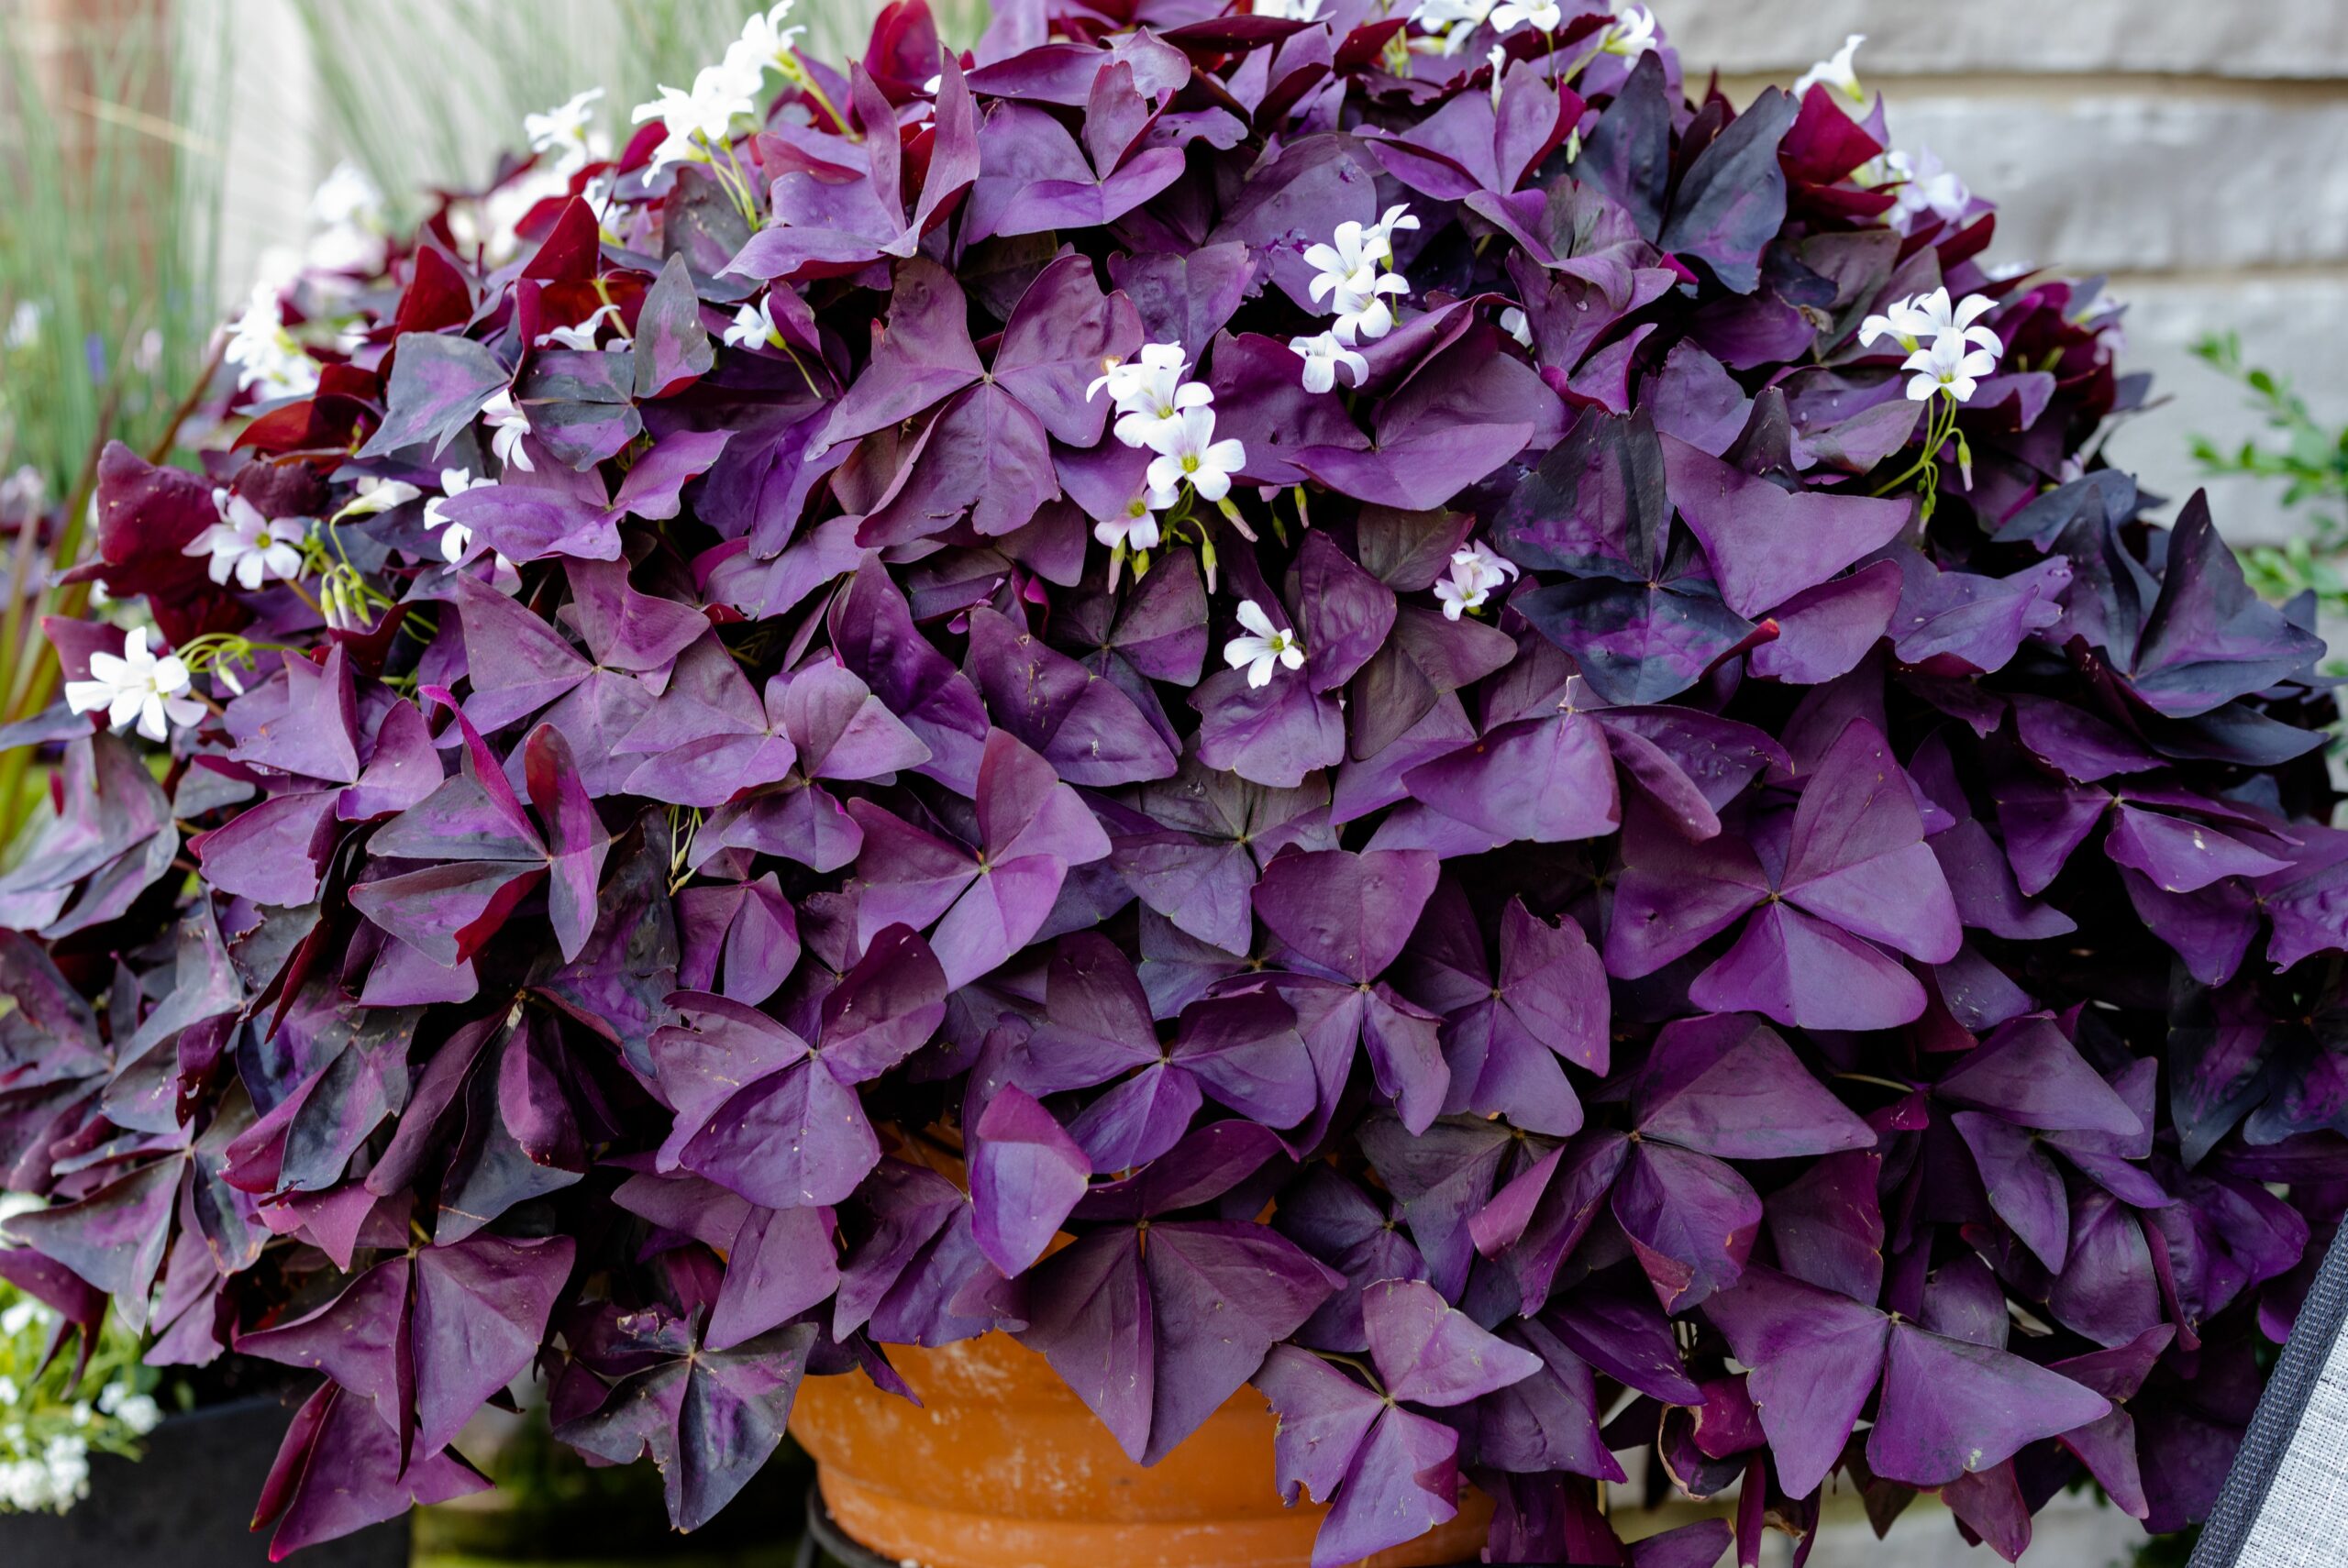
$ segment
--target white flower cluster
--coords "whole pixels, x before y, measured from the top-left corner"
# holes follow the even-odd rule
[[[51,1435],[37,1452],[11,1460],[0,1459],[0,1508],[24,1512],[63,1512],[88,1495],[89,1452],[86,1441],[70,1432]],[[0,1426],[0,1452],[17,1446],[7,1440],[12,1429]]]
[[[660,122],[668,134],[652,157],[654,172],[683,161],[707,161],[729,138],[736,117],[754,115],[768,70],[794,71],[793,41],[805,28],[783,26],[795,0],[780,0],[765,11],[752,14],[721,61],[699,70],[689,91],[661,84],[658,100],[634,108],[633,123]]]
[[[150,650],[148,628],[140,626],[128,631],[122,656],[95,651],[89,657],[90,679],[65,682],[64,692],[72,712],[105,712],[110,728],[117,733],[135,722],[138,734],[158,744],[168,740],[172,725],[189,726],[202,720],[205,709],[190,695],[192,677],[184,662],[174,655]]]
[[[1978,380],[1993,373],[2004,350],[1999,337],[1978,320],[1994,307],[1991,299],[1977,293],[1955,304],[1944,286],[1923,295],[1894,301],[1882,312],[1865,318],[1858,336],[1863,348],[1888,337],[1910,351],[1900,369],[1912,372],[1906,396],[1920,403],[1944,391],[1957,403],[1967,402],[1977,389]]]
[[[0,1515],[14,1511],[64,1511],[89,1494],[91,1456],[94,1452],[135,1452],[135,1440],[151,1431],[162,1418],[157,1401],[135,1387],[135,1346],[117,1330],[111,1330],[88,1375],[100,1386],[94,1399],[76,1399],[66,1390],[73,1357],[51,1364],[47,1352],[59,1322],[54,1309],[0,1283]],[[0,1193],[0,1220],[41,1204],[26,1195]]]
[[[386,258],[389,218],[382,193],[372,179],[354,163],[346,160],[336,166],[314,192],[307,215],[318,227],[305,248],[305,259],[309,265],[328,271],[371,276],[381,270]]]
[[[1187,379],[1191,364],[1179,341],[1146,345],[1135,359],[1110,366],[1088,386],[1087,401],[1106,391],[1117,414],[1113,432],[1124,446],[1154,453],[1146,473],[1144,491],[1125,518],[1097,523],[1094,536],[1119,553],[1154,548],[1162,537],[1157,514],[1176,505],[1185,486],[1203,501],[1220,504],[1229,496],[1233,474],[1246,463],[1245,447],[1237,438],[1216,439],[1212,392],[1204,383]]]
[[[1403,204],[1389,207],[1378,222],[1368,226],[1351,220],[1338,225],[1331,241],[1308,247],[1302,259],[1316,273],[1309,286],[1310,298],[1332,310],[1335,340],[1349,348],[1358,341],[1381,339],[1397,325],[1387,299],[1409,293],[1408,281],[1391,270],[1394,234],[1420,227],[1420,221]],[[1302,345],[1322,343],[1322,338],[1298,338],[1290,346],[1310,362],[1314,356]]]
[[[239,390],[259,389],[264,401],[306,396],[315,392],[318,383],[317,366],[285,327],[277,288],[266,282],[256,287],[243,314],[228,326],[228,340],[223,354],[227,363],[236,368]]]

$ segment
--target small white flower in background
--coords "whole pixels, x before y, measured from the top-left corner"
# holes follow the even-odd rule
[[[542,113],[526,114],[523,127],[533,152],[553,155],[553,169],[566,178],[586,165],[592,160],[591,131],[594,104],[604,97],[604,88],[594,87],[580,92],[565,102]]]
[[[90,679],[66,682],[65,694],[72,712],[106,712],[109,728],[117,733],[135,721],[138,734],[157,744],[168,740],[172,725],[188,726],[200,723],[206,710],[189,694],[192,678],[184,663],[174,654],[157,655],[148,645],[149,628],[136,626],[128,632],[121,656],[98,651],[89,656]],[[32,1319],[18,1313],[29,1303],[19,1303],[0,1313],[0,1334],[14,1336]]]
[[[396,507],[415,499],[422,493],[418,487],[404,481],[390,480],[371,475],[362,475],[356,482],[354,499],[336,513],[337,517],[374,515]]]
[[[8,350],[22,350],[36,346],[40,339],[47,307],[41,301],[19,300],[13,308],[4,341]]]
[[[1534,348],[1534,338],[1527,315],[1521,308],[1511,306],[1501,310],[1499,322],[1501,330],[1527,349]]]
[[[771,315],[771,292],[761,295],[757,304],[743,304],[723,336],[723,342],[729,347],[748,348],[761,347],[783,347],[784,339]]]
[[[1447,620],[1457,621],[1465,611],[1481,608],[1493,590],[1518,577],[1521,568],[1479,543],[1473,543],[1451,554],[1448,580],[1436,582],[1434,591]]]
[[[1935,338],[1930,346],[1916,349],[1902,364],[1901,370],[1916,372],[1908,383],[1907,395],[1911,401],[1923,401],[1944,390],[1958,403],[1967,402],[1977,389],[1978,379],[1995,372],[1997,357],[1984,348],[1968,348],[1965,338],[1950,333]]]
[[[303,555],[298,544],[307,532],[308,518],[270,521],[245,497],[216,489],[213,495],[221,518],[183,548],[184,556],[209,556],[208,575],[215,583],[225,586],[233,575],[238,586],[249,591],[258,591],[269,579],[294,580],[302,575]]]
[[[1161,540],[1160,528],[1146,496],[1136,496],[1128,505],[1124,517],[1095,523],[1093,530],[1094,537],[1102,544],[1113,549],[1121,546],[1130,550],[1140,551],[1156,548]]]
[[[607,303],[598,308],[583,320],[572,326],[557,327],[540,335],[536,341],[537,347],[558,346],[573,350],[591,350],[594,348],[601,324],[608,318],[617,321],[617,306]]]
[[[1245,447],[1237,438],[1214,439],[1214,409],[1202,404],[1188,407],[1154,433],[1148,444],[1156,453],[1146,472],[1149,503],[1154,510],[1172,506],[1185,480],[1202,499],[1218,503],[1229,494],[1232,474],[1246,463]]]
[[[312,221],[330,228],[353,224],[373,226],[381,224],[384,217],[384,197],[374,181],[356,164],[347,160],[338,163],[317,187],[309,204],[308,215]]]
[[[1610,27],[1600,46],[1600,51],[1630,61],[1659,47],[1656,22],[1651,11],[1644,6],[1630,6],[1617,9],[1615,22]]]
[[[1927,212],[1946,222],[1961,217],[1971,204],[1971,192],[1955,173],[1946,169],[1928,147],[1920,146],[1913,158],[1898,150],[1888,151],[1880,160],[1885,177],[1877,183],[1901,182],[1894,193],[1895,204],[1888,217],[1892,226],[1905,234]]]
[[[1421,0],[1408,18],[1432,34],[1440,35],[1440,50],[1445,55],[1456,54],[1492,14],[1498,0]]]
[[[1542,33],[1553,32],[1563,21],[1563,13],[1557,0],[1502,0],[1490,14],[1490,22],[1496,30],[1505,35],[1526,24]]]
[[[1246,599],[1237,605],[1237,618],[1247,634],[1227,641],[1223,654],[1231,668],[1247,668],[1250,688],[1261,688],[1268,684],[1279,666],[1294,671],[1303,666],[1306,657],[1303,646],[1292,630],[1277,628],[1256,601]]]
[[[1310,22],[1318,18],[1323,0],[1255,0],[1252,9],[1255,16],[1278,19],[1290,19]]]
[[[1856,50],[1865,42],[1866,34],[1849,34],[1843,45],[1831,59],[1816,62],[1794,83],[1790,94],[1799,102],[1813,86],[1826,89],[1837,105],[1855,117],[1865,113],[1869,101],[1855,71],[1855,58]]]
[[[502,464],[528,472],[535,471],[534,463],[523,443],[530,429],[527,415],[514,401],[510,389],[502,389],[483,404],[479,413],[491,430],[493,452]]]
[[[755,83],[746,88],[738,71],[718,64],[701,69],[690,92],[661,84],[658,100],[635,107],[632,123],[661,122],[668,135],[654,153],[652,163],[655,172],[681,161],[707,160],[713,148],[727,139],[735,117],[753,114]]]
[[[477,479],[466,469],[445,469],[439,475],[443,495],[427,502],[422,520],[426,530],[440,530],[440,543],[444,558],[452,565],[461,559],[471,547],[472,530],[449,517],[445,510],[445,500],[493,482],[485,479]]]
[[[225,360],[237,368],[239,390],[260,389],[265,400],[307,395],[317,388],[317,367],[285,328],[277,290],[265,282],[255,289],[243,314],[228,326],[229,338],[224,352]]]
[[[0,477],[0,516],[28,517],[39,514],[47,505],[49,491],[46,478],[40,470],[25,463],[5,477]]]
[[[1368,366],[1365,356],[1338,343],[1334,333],[1324,332],[1316,336],[1301,336],[1291,338],[1289,346],[1303,361],[1301,378],[1303,389],[1313,393],[1330,392],[1335,386],[1337,370],[1341,366],[1350,372],[1351,384],[1357,387],[1366,381]]]

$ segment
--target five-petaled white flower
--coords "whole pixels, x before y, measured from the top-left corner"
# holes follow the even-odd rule
[[[1395,317],[1384,296],[1408,293],[1410,285],[1401,274],[1365,267],[1338,282],[1329,303],[1334,313],[1332,326],[1335,336],[1346,345],[1381,338],[1395,327]]]
[[[510,389],[502,389],[483,404],[480,414],[492,431],[492,450],[503,464],[528,472],[535,471],[533,461],[522,441],[531,431],[527,415],[515,402]]]
[[[763,347],[782,347],[785,341],[771,314],[771,292],[761,295],[757,304],[743,304],[723,336],[723,342],[729,347],[749,348]]]
[[[216,584],[227,585],[232,574],[239,586],[249,591],[258,591],[269,579],[295,580],[301,576],[304,557],[297,544],[306,531],[307,518],[273,523],[264,517],[248,498],[217,489],[213,495],[221,518],[183,548],[188,557],[209,556],[208,575]]]
[[[1149,505],[1155,510],[1172,506],[1185,480],[1202,500],[1220,503],[1229,493],[1232,474],[1246,463],[1245,445],[1237,438],[1214,439],[1215,411],[1203,403],[1186,408],[1154,432],[1147,444],[1156,453],[1146,472]]]
[[[1858,341],[1866,348],[1884,337],[1891,337],[1910,352],[1943,337],[1955,337],[1962,345],[1981,348],[1996,357],[2004,353],[2000,337],[1978,320],[1995,307],[1992,299],[1975,293],[1954,304],[1944,286],[1925,294],[1894,301],[1882,313],[1869,315],[1862,324]]]
[[[1491,12],[1490,19],[1495,29],[1505,35],[1528,23],[1538,32],[1553,32],[1563,21],[1563,13],[1557,0],[1502,0]]]
[[[1113,433],[1128,447],[1158,447],[1161,437],[1170,437],[1185,411],[1209,405],[1213,392],[1202,383],[1183,379],[1191,366],[1180,343],[1146,344],[1136,359],[1112,366],[1088,386],[1087,400],[1105,390],[1119,414]]]
[[[1333,332],[1324,332],[1316,336],[1301,336],[1291,338],[1289,346],[1302,360],[1301,382],[1305,391],[1317,393],[1329,392],[1335,387],[1337,370],[1341,366],[1350,372],[1351,383],[1357,387],[1365,381],[1368,368],[1365,356],[1339,343]]]
[[[1246,668],[1251,688],[1262,688],[1269,683],[1278,666],[1293,671],[1303,667],[1306,656],[1304,647],[1293,630],[1277,628],[1257,602],[1251,599],[1240,602],[1235,613],[1246,635],[1233,638],[1224,646],[1224,655],[1230,668]]]
[[[634,108],[633,123],[661,122],[668,134],[651,160],[656,172],[677,162],[708,159],[713,149],[728,138],[734,118],[753,113],[752,87],[746,87],[737,70],[729,71],[724,64],[701,68],[690,91],[661,84],[658,100]]]
[[[356,481],[354,498],[337,513],[336,517],[374,515],[392,509],[416,498],[421,492],[418,487],[408,482],[363,474]]]
[[[1969,348],[1964,337],[1952,332],[1936,337],[1930,345],[1914,350],[1902,364],[1900,369],[1916,372],[1908,383],[1907,395],[1911,401],[1923,401],[1944,390],[1958,403],[1968,402],[1977,388],[1978,378],[1993,373],[1997,364],[1997,356],[1983,348]]]
[[[1794,83],[1790,94],[1799,102],[1812,87],[1824,87],[1837,105],[1855,116],[1867,109],[1867,97],[1855,72],[1855,58],[1856,50],[1864,43],[1866,35],[1853,33],[1832,58],[1816,62]]]
[[[554,328],[539,335],[536,341],[537,347],[557,347],[575,350],[591,350],[596,348],[597,336],[602,323],[607,318],[617,320],[617,305],[608,303],[600,306],[587,317],[574,326]]]
[[[1411,213],[1407,204],[1397,204],[1387,208],[1377,222],[1361,231],[1362,253],[1371,261],[1390,264],[1394,257],[1393,237],[1397,232],[1404,230],[1415,231],[1421,227],[1421,220]]]
[[[1615,22],[1608,28],[1600,47],[1602,52],[1630,61],[1658,48],[1657,27],[1652,12],[1645,6],[1630,6],[1617,10]]]
[[[554,155],[553,169],[566,177],[584,167],[591,158],[590,129],[594,111],[593,105],[604,97],[604,88],[594,87],[580,92],[562,104],[541,113],[526,114],[523,126],[530,147],[536,152]]]
[[[1472,543],[1454,552],[1449,559],[1449,579],[1436,583],[1434,590],[1447,620],[1458,621],[1465,611],[1479,609],[1485,603],[1491,591],[1518,577],[1521,568],[1479,543]]]
[[[150,650],[148,627],[130,629],[121,656],[97,651],[89,657],[90,679],[68,681],[64,690],[70,709],[76,713],[105,710],[110,728],[117,733],[136,720],[138,734],[158,744],[169,739],[170,726],[198,723],[205,712],[203,704],[188,695],[192,679],[187,667],[177,655]]]
[[[472,529],[449,517],[445,510],[445,500],[493,482],[485,479],[477,479],[466,469],[444,469],[439,475],[443,495],[426,502],[423,521],[426,530],[439,530],[440,545],[444,558],[452,565],[460,560],[471,547]]]

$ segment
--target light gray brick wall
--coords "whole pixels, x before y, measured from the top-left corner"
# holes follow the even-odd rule
[[[1855,31],[1869,36],[1858,57],[1863,82],[1885,95],[1896,143],[1926,146],[2001,208],[1996,257],[2110,276],[2114,291],[2130,301],[2128,367],[2153,371],[2161,404],[2126,424],[2110,442],[2113,458],[2138,470],[2150,489],[2180,500],[2202,482],[2187,445],[2195,432],[2235,443],[2259,427],[2237,392],[2187,352],[2203,332],[2238,330],[2248,359],[2292,376],[2320,413],[2348,422],[2348,0],[1660,0],[1656,7],[1695,79],[1714,67],[1740,100],[1767,80],[1787,83]],[[2293,529],[2272,488],[2226,480],[2209,487],[2220,524],[2239,543],[2275,541]]]

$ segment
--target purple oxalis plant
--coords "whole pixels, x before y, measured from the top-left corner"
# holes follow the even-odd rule
[[[1741,107],[1689,82],[1646,11],[1576,0],[1554,7],[1011,1],[972,52],[946,50],[921,0],[898,0],[845,73],[793,52],[780,6],[612,153],[570,105],[491,190],[452,195],[369,277],[314,270],[238,324],[219,443],[194,475],[110,449],[97,470],[95,559],[118,619],[52,625],[69,702],[4,738],[53,749],[50,820],[0,880],[0,1168],[49,1204],[13,1220],[6,1264],[93,1323],[111,1304],[170,1365],[258,1356],[315,1379],[258,1510],[279,1554],[486,1485],[452,1445],[517,1376],[544,1376],[558,1437],[602,1463],[653,1458],[679,1528],[706,1522],[777,1449],[803,1377],[896,1378],[892,1348],[1008,1333],[1047,1359],[1136,1462],[1163,1458],[1234,1397],[1279,1413],[1274,1489],[1329,1505],[1315,1562],[1351,1562],[1489,1503],[1492,1558],[1695,1566],[1774,1526],[1807,1539],[1830,1484],[1859,1487],[1878,1523],[1935,1490],[1970,1537],[2018,1556],[2034,1507],[2084,1475],[2155,1531],[2206,1510],[2348,1193],[2348,857],[2321,753],[2333,710],[2307,605],[2258,602],[2195,497],[2164,527],[2099,436],[2142,400],[2096,286],[1990,268],[1991,207],[1900,152],[1844,60]],[[1691,1496],[1739,1496],[1725,1522],[1623,1544],[1595,1491],[1638,1448]]]

